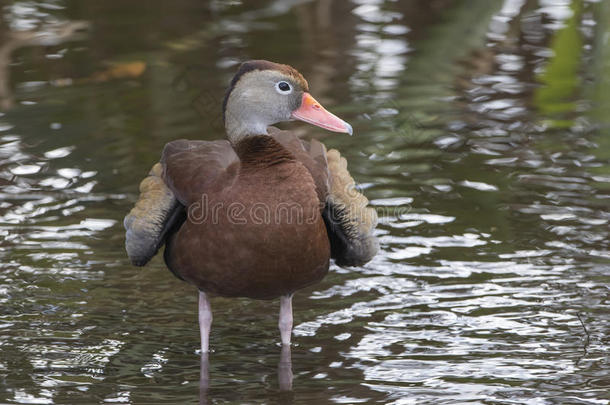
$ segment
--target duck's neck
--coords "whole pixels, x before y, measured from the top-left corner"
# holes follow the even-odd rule
[[[227,136],[230,141],[233,145],[236,145],[245,138],[254,136],[267,134],[267,126],[262,124],[258,124],[255,122],[246,122],[238,120],[228,120],[225,125]]]
[[[235,145],[248,136],[262,135],[266,135],[268,125],[261,119],[260,114],[251,111],[253,108],[247,108],[247,106],[237,105],[231,100],[226,109],[224,115],[225,128],[227,136],[231,143]]]
[[[253,136],[246,136],[241,139],[233,146],[242,164],[242,167],[251,168],[262,168],[276,165],[281,163],[294,161],[295,157],[277,141],[269,135],[257,135]]]

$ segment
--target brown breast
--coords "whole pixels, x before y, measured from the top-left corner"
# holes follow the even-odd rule
[[[269,299],[292,292],[321,280],[328,271],[330,255],[329,241],[320,209],[320,200],[310,172],[285,148],[270,136],[248,137],[235,148],[241,163],[234,177],[230,178],[223,188],[215,187],[202,194],[200,199],[190,202],[188,220],[169,238],[165,255],[167,264],[176,274],[205,292],[226,296],[241,296],[262,299]]]

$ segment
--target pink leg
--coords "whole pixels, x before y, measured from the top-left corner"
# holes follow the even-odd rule
[[[203,291],[199,291],[199,321],[201,340],[201,352],[202,356],[208,353],[209,347],[209,335],[212,321],[212,317],[211,306],[209,300],[207,296]]]
[[[293,322],[292,305],[292,294],[280,297],[280,303],[279,326],[282,344],[285,345],[290,345]]]

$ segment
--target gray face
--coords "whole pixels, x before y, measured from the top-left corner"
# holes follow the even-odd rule
[[[253,135],[266,134],[266,127],[279,122],[291,120],[291,113],[300,107],[304,90],[289,76],[275,70],[256,70],[243,75],[230,93],[226,106],[225,117],[225,123],[229,140],[235,140],[247,135]]]

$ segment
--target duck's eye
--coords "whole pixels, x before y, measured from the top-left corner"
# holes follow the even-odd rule
[[[281,94],[289,94],[292,92],[292,88],[290,84],[284,81],[279,81],[281,82],[276,83],[276,90]]]

